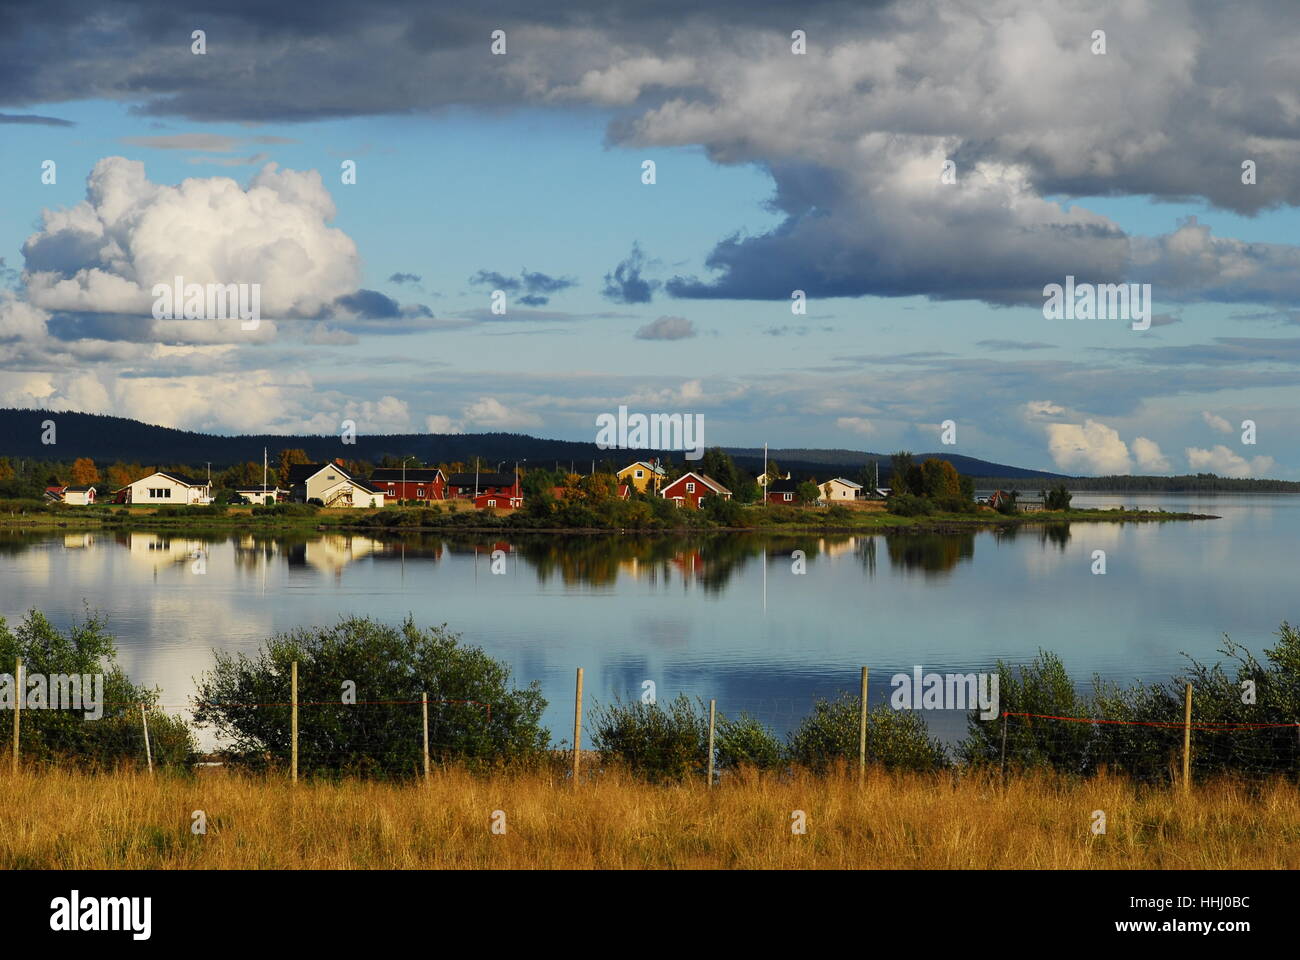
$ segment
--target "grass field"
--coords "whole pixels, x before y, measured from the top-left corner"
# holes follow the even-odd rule
[[[0,776],[0,868],[291,868],[976,868],[1300,868],[1300,789],[1280,782],[1254,790],[1226,782],[1195,787],[1186,797],[1180,789],[1145,789],[1108,777],[1077,783],[1044,776],[1011,779],[1004,792],[994,780],[872,773],[861,789],[852,776],[766,778],[738,773],[708,792],[701,783],[659,787],[609,773],[572,789],[561,772],[475,776],[459,770],[437,772],[430,781],[401,785],[356,781],[299,784],[217,770],[181,777],[125,772],[95,775],[51,770]],[[205,811],[208,832],[198,836],[190,829],[194,810]],[[792,834],[792,811],[806,814],[806,834]],[[1106,813],[1105,835],[1090,830],[1096,810]],[[493,811],[505,812],[505,833],[492,833]]]

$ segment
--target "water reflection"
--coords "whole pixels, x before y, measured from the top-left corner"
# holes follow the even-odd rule
[[[495,562],[509,564],[509,571],[530,570],[539,584],[601,590],[614,588],[622,577],[653,584],[675,582],[711,593],[721,592],[750,565],[766,565],[767,571],[789,572],[798,560],[810,572],[818,563],[855,558],[868,578],[876,575],[881,541],[891,570],[931,577],[944,575],[974,556],[975,533],[882,535],[745,533],[629,535],[521,535],[507,541],[492,535],[409,534],[384,538],[344,533],[191,535],[143,531],[120,531],[111,534],[87,532],[59,536],[0,534],[0,554],[14,555],[56,542],[69,551],[119,546],[132,566],[157,574],[202,557],[210,570],[229,561],[234,570],[248,574],[281,565],[293,576],[316,573],[339,579],[348,567],[363,561],[374,564],[439,563],[446,557],[470,560],[486,576]],[[1068,525],[1040,528],[1033,535],[1063,550],[1070,537]],[[1012,540],[1018,533],[1015,529],[996,532],[997,540]]]

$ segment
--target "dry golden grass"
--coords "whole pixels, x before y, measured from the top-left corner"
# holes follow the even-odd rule
[[[191,778],[125,772],[101,776],[45,770],[0,778],[0,868],[1094,868],[1300,868],[1300,790],[1280,783],[1254,792],[1227,783],[1198,787],[1186,798],[1180,790],[1139,789],[1122,780],[1103,778],[1079,784],[1046,777],[1013,779],[1004,793],[992,780],[872,773],[861,790],[852,776],[769,778],[746,773],[730,777],[711,792],[698,783],[663,787],[607,773],[573,790],[561,775],[540,773],[475,776],[453,769],[424,782],[398,786],[371,782],[299,783],[212,770]],[[191,813],[205,810],[208,829],[204,837],[191,834]],[[797,809],[807,813],[807,834],[792,835],[790,815]],[[1089,829],[1094,809],[1107,816],[1106,835],[1094,836]],[[494,810],[506,812],[506,834],[494,835],[489,827]]]

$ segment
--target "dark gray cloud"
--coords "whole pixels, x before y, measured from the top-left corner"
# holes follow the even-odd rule
[[[395,272],[388,277],[388,282],[397,284],[414,283],[420,283],[422,280],[422,276],[411,273]]]
[[[557,6],[510,0],[461,9],[432,8],[425,0],[364,4],[333,0],[301,4],[122,2],[105,11],[61,1],[14,0],[0,8],[0,104],[19,108],[96,98],[117,99],[146,115],[245,123],[421,113],[449,107],[597,107],[614,111],[608,142],[626,148],[699,146],[718,164],[758,166],[773,177],[780,227],[759,235],[726,237],[707,254],[708,275],[673,277],[666,290],[677,297],[782,300],[799,288],[811,296],[914,296],[1018,304],[1041,301],[1041,287],[1073,274],[1080,282],[1151,281],[1160,300],[1300,304],[1300,266],[1295,246],[1241,243],[1184,226],[1156,238],[1129,237],[1107,218],[1047,197],[1135,196],[1167,201],[1197,200],[1247,214],[1300,203],[1300,116],[1289,99],[1300,78],[1300,59],[1291,55],[1300,9],[1282,0],[1228,6],[1187,0],[1110,14],[1072,5],[1010,0],[991,18],[977,3],[811,3],[800,7],[797,25],[808,33],[808,56],[790,54],[791,14],[777,0],[700,6],[687,0],[634,4],[581,0]],[[606,284],[617,302],[649,302],[644,277],[614,268]],[[1088,48],[1099,19],[1108,21],[1108,53],[1095,57]],[[188,35],[197,25],[208,32],[208,56],[193,56]],[[493,58],[488,35],[505,28],[510,52]],[[945,160],[955,162],[955,183],[938,180]],[[1242,161],[1255,164],[1255,183],[1242,183]],[[539,304],[550,292],[515,288]],[[77,52],[76,70],[67,69],[67,51]]]
[[[655,290],[660,286],[659,282],[643,278],[642,273],[648,262],[638,243],[634,242],[631,253],[609,273],[605,274],[602,294],[605,298],[617,303],[628,304],[650,303]]]
[[[551,295],[577,285],[576,279],[564,277],[555,277],[539,272],[531,272],[524,269],[517,278],[494,271],[481,270],[468,279],[471,285],[503,290],[511,294],[522,293],[518,300],[526,306],[537,307],[548,305]]]

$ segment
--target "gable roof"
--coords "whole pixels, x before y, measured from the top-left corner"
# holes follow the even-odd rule
[[[444,476],[439,468],[407,468],[405,472],[405,482],[434,482],[440,476]],[[393,483],[401,482],[403,478],[403,472],[401,468],[380,468],[373,470],[369,478],[369,482],[374,483],[378,482]]]
[[[664,487],[664,492],[685,480],[693,478],[702,482],[716,492],[729,494],[733,491],[731,491],[710,477],[704,474],[688,471]]]
[[[841,477],[831,478],[827,483],[839,483],[854,489],[862,489],[862,485]]]
[[[172,471],[156,470],[132,482],[135,483],[140,483],[154,476],[160,476],[165,477],[184,486],[191,487],[199,487],[208,485],[207,480],[199,480],[184,474]]]
[[[778,479],[770,480],[763,489],[768,493],[792,493],[796,492],[799,483],[789,478]]]
[[[312,477],[326,468],[337,469],[348,481],[353,479],[349,471],[340,465],[332,462],[327,463],[295,464],[290,466],[287,481],[290,485],[305,483]]]
[[[477,476],[477,485],[482,493],[484,487],[511,487],[515,482],[515,477],[512,473],[480,472]],[[476,483],[476,474],[472,472],[452,473],[447,480],[449,485],[461,487],[474,487]]]
[[[636,467],[642,467],[648,470],[653,474],[657,474],[660,476],[665,476],[665,470],[660,466],[644,461],[637,461],[619,470],[618,473],[620,475]]]

